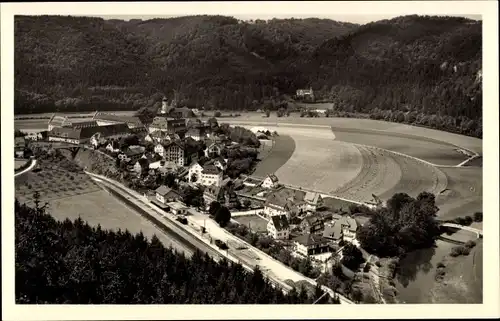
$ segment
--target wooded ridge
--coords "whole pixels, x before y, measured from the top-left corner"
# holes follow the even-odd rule
[[[316,99],[330,102],[340,112],[369,114],[373,118],[423,125],[478,137],[482,137],[482,22],[458,17],[434,17],[413,15],[359,25],[324,19],[274,19],[266,21],[243,21],[223,16],[197,16],[162,19],[124,21],[85,17],[53,16],[15,16],[15,110],[16,114],[61,111],[125,110],[157,105],[164,95],[172,99],[175,91],[181,103],[189,107],[225,110],[255,110],[270,102],[275,106],[291,97],[298,88],[314,88]]]

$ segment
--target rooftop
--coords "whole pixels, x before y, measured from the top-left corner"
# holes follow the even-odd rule
[[[271,219],[273,224],[277,231],[280,231],[285,230],[289,228],[289,224],[286,215],[279,215],[275,216],[271,216]]]
[[[329,243],[327,242],[329,241],[322,236],[314,234],[307,233],[299,236],[294,239],[294,241],[298,243],[306,246],[310,246]]]
[[[177,210],[186,209],[187,207],[182,204],[178,202],[170,202],[166,204],[172,209]]]

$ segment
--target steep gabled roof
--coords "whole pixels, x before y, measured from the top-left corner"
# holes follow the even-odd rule
[[[321,197],[322,196],[318,193],[314,192],[306,192],[304,197],[304,201],[308,202],[308,203],[316,205],[319,201]]]
[[[175,196],[180,196],[180,194],[176,191],[164,185],[162,185],[156,189],[155,192],[160,195],[162,196],[166,196],[168,194],[172,194]]]
[[[286,215],[277,215],[275,216],[271,216],[271,219],[272,223],[276,229],[277,231],[281,231],[286,230],[289,228],[289,224]]]
[[[305,217],[304,221],[308,223],[311,226],[313,226],[317,224],[322,224],[323,222],[323,220],[321,216],[317,215],[313,215]]]
[[[334,240],[338,240],[342,238],[342,226],[338,222],[331,225],[326,226],[323,233],[323,237],[330,238]]]
[[[298,243],[306,246],[310,246],[323,244],[327,244],[328,240],[323,237],[324,236],[313,234],[308,233],[299,236],[294,239],[294,241]]]
[[[283,208],[288,208],[288,203],[286,198],[285,198],[281,195],[277,193],[271,193],[266,199],[265,205],[268,206],[277,206]]]
[[[270,174],[269,176],[268,174],[268,179],[269,177],[272,182],[273,183],[277,183],[278,181],[278,177],[276,175],[272,174]]]
[[[222,196],[223,196],[224,191],[223,188],[215,185],[211,185],[207,187],[206,187],[204,191],[204,195],[209,196],[213,198],[217,199]]]
[[[217,175],[221,173],[220,169],[214,165],[212,164],[207,164],[203,166],[203,169],[202,173],[204,174],[213,175]]]
[[[172,141],[170,142],[165,145],[164,146],[165,149],[167,149],[173,146],[176,146],[184,150],[185,150],[185,145],[178,141]]]
[[[88,121],[74,122],[63,125],[66,126],[71,127],[76,129],[90,127],[97,127],[98,125],[96,121],[92,120],[93,121]]]

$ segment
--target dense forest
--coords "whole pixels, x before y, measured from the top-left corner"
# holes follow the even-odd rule
[[[15,112],[19,114],[53,111],[125,110],[158,104],[164,94],[171,99],[175,94],[183,105],[206,109],[255,110],[264,105],[281,106],[283,101],[291,99],[298,88],[314,88],[316,100],[328,102],[339,112],[366,114],[373,118],[427,126],[479,137],[482,135],[482,22],[456,17],[434,17],[413,15],[359,25],[324,19],[281,19],[245,21],[223,16],[197,16],[163,19],[121,21],[84,17],[46,16],[15,16]]]
[[[81,219],[57,221],[45,212],[44,206],[36,202],[34,209],[15,201],[15,281],[16,303],[21,304],[193,304],[275,304],[312,303],[319,299],[318,303],[328,303],[332,300],[327,296],[323,296],[323,291],[317,286],[315,292],[309,294],[305,288],[298,290],[294,289],[286,295],[279,289],[274,288],[258,269],[252,273],[248,272],[239,264],[232,264],[225,260],[217,262],[208,256],[197,252],[190,258],[164,247],[157,237],[153,236],[151,240],[146,239],[142,233],[134,235],[127,231],[110,231],[90,226]]]

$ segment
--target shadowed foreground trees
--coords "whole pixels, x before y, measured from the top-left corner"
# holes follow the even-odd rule
[[[56,221],[42,209],[30,208],[15,201],[15,244],[16,250],[15,267],[16,271],[15,280],[16,303],[39,304],[47,303],[58,304],[158,304],[174,303],[181,304],[208,304],[311,303],[318,298],[313,295],[307,295],[305,288],[300,291],[293,290],[287,295],[276,289],[265,279],[260,271],[249,273],[240,264],[231,264],[224,260],[216,262],[206,255],[196,252],[191,259],[164,247],[155,235],[149,242],[142,233],[134,235],[127,231],[110,231],[92,227],[79,218],[73,222],[67,219],[62,222]]]

